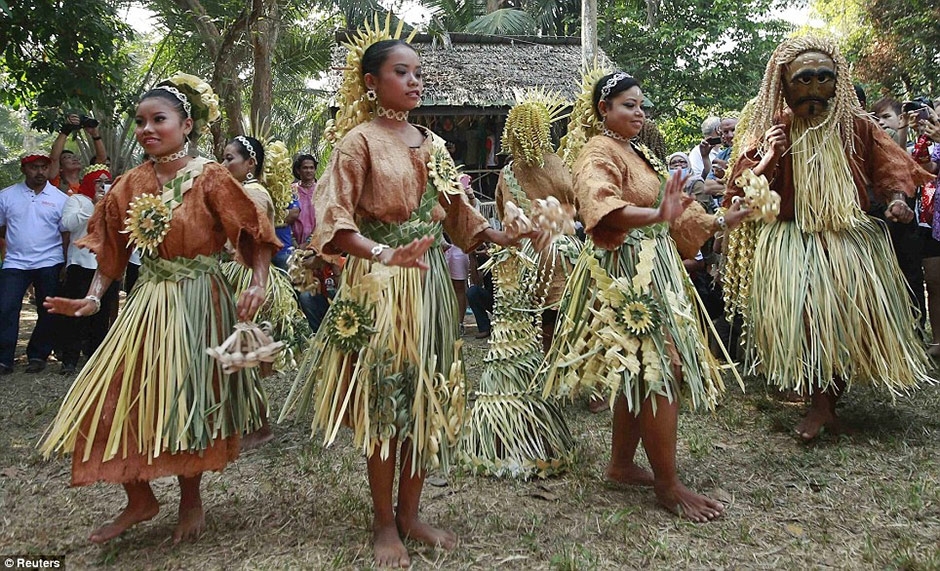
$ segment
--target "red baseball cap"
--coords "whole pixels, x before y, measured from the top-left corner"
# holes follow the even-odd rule
[[[45,155],[39,154],[32,154],[26,156],[21,159],[21,166],[34,162],[39,161],[44,161],[50,163],[51,161],[49,157]]]

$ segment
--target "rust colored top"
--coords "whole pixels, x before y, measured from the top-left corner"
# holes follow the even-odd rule
[[[529,166],[517,161],[512,162],[513,172],[520,186],[530,200],[543,199],[553,196],[562,204],[575,204],[574,193],[570,175],[561,158],[553,153],[546,153],[544,157],[544,167],[539,167],[535,165]],[[495,198],[500,219],[505,218],[504,205],[507,200],[512,200],[512,195],[500,173]]]
[[[573,168],[575,193],[578,203],[578,211],[587,231],[597,246],[610,250],[619,249],[631,228],[610,226],[605,219],[611,213],[626,206],[653,207],[659,202],[661,183],[660,177],[647,162],[632,149],[628,150],[612,138],[602,135],[591,138],[582,150]],[[715,217],[706,213],[699,203],[693,202],[678,219],[670,225],[670,233],[683,259],[694,258],[697,252],[712,234]]]
[[[227,239],[236,246],[236,256],[240,261],[251,260],[258,249],[269,249],[273,255],[281,246],[271,223],[259,211],[240,183],[233,178],[225,168],[216,163],[208,163],[178,207],[174,209],[170,229],[158,249],[159,256],[166,259],[216,254],[221,251]],[[161,194],[161,189],[152,163],[146,162],[116,179],[113,187],[97,205],[89,223],[87,236],[78,242],[78,246],[87,247],[97,255],[99,272],[112,279],[121,279],[131,253],[128,247],[129,234],[122,233],[130,201],[143,194]]]
[[[341,230],[357,231],[362,220],[377,220],[387,223],[404,223],[418,207],[428,182],[428,166],[433,142],[431,133],[422,127],[426,138],[419,147],[411,148],[393,131],[375,122],[366,122],[354,128],[336,146],[324,175],[320,180],[314,202],[317,215],[317,224],[311,236],[312,245],[319,251],[332,256],[341,252],[331,244],[337,232]],[[490,226],[485,218],[472,207],[464,194],[441,196],[432,212],[433,221],[441,221],[452,242],[465,252],[471,252],[483,241],[479,234]]]
[[[870,209],[868,189],[870,184],[874,196],[886,203],[890,202],[893,193],[900,192],[912,197],[916,188],[935,178],[920,167],[882,128],[866,117],[855,117],[855,153],[848,157],[859,205],[864,212]],[[792,156],[788,148],[780,158],[774,173],[765,173],[771,188],[781,196],[781,202],[778,220],[792,222],[795,218],[795,190],[793,183],[793,171]],[[744,191],[734,183],[746,168],[754,169],[760,161],[756,147],[744,152],[735,162],[724,201],[724,206],[729,206],[733,196],[742,195]],[[789,115],[779,120],[789,128],[792,119]]]

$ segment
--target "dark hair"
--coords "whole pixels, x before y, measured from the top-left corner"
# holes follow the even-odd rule
[[[623,72],[616,72],[604,76],[594,85],[592,101],[594,113],[599,119],[603,119],[598,108],[601,98],[601,93],[605,84],[618,73]],[[639,87],[638,81],[629,74],[613,86],[604,100],[608,100],[614,96],[633,87]]]
[[[888,109],[892,109],[896,115],[900,115],[902,106],[900,102],[890,97],[884,97],[875,102],[872,106],[872,112],[878,114]]]
[[[262,143],[256,138],[248,136],[242,137],[249,142],[255,154],[256,161],[256,165],[253,173],[256,178],[260,178],[264,163],[265,157],[264,149]],[[236,138],[231,140],[229,144],[234,144],[244,160],[251,158],[251,154],[242,141],[242,138]]]
[[[147,99],[154,98],[159,98],[170,104],[177,112],[182,120],[190,118],[183,105],[182,101],[173,94],[165,89],[157,87],[148,91],[142,95],[138,103],[139,104]],[[193,128],[187,137],[193,143],[199,136],[197,129]]]
[[[300,172],[303,162],[308,160],[313,161],[315,169],[319,164],[314,156],[310,154],[299,154],[295,159],[293,163],[292,170],[293,175],[295,179],[301,179]]]
[[[399,46],[404,46],[416,52],[415,48],[403,40],[397,39],[390,39],[376,42],[370,45],[363,54],[361,60],[361,67],[363,76],[368,73],[375,75],[379,73],[380,68],[387,58],[389,53],[395,48]]]

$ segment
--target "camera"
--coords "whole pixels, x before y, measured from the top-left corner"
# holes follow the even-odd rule
[[[710,137],[705,139],[706,143],[713,146],[717,145],[721,143],[721,138],[722,137],[719,136],[715,137]]]
[[[84,115],[80,115],[80,128],[93,128],[98,127],[99,121],[93,118]]]
[[[79,124],[77,125],[70,123],[67,116],[70,114],[74,115],[76,113],[69,113],[63,118],[58,132],[68,135],[85,128],[94,128],[99,125],[99,121],[91,117],[81,114],[79,116]]]
[[[917,120],[926,120],[929,116],[929,110],[933,106],[922,98],[918,97],[913,100],[904,102],[902,105],[902,112],[906,113],[915,112],[917,113]]]

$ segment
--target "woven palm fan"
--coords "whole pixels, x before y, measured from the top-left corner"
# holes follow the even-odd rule
[[[530,245],[527,252],[514,248],[493,247],[490,261],[481,269],[491,268],[495,282],[494,317],[489,351],[484,360],[485,367],[472,407],[462,447],[463,461],[476,472],[499,477],[545,477],[564,471],[574,459],[573,440],[559,407],[544,398],[533,386],[542,359],[538,303],[531,293],[536,290],[537,265],[531,256],[534,252]]]

